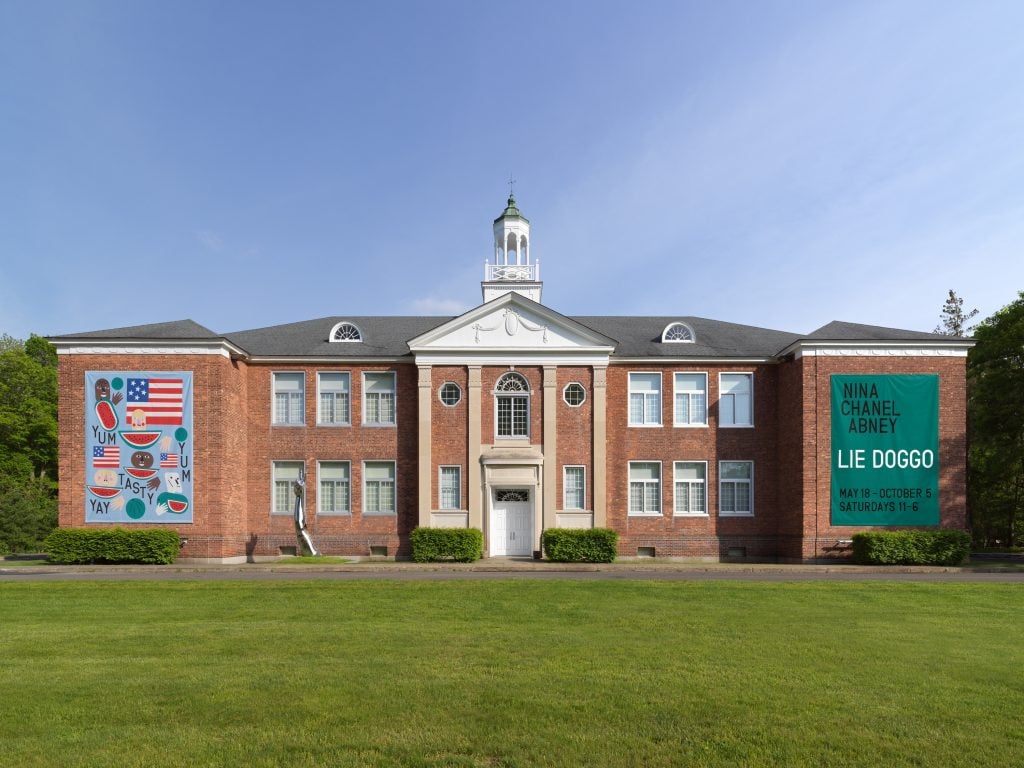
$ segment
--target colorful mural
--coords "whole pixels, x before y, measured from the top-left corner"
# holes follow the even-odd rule
[[[193,476],[192,393],[192,372],[88,371],[86,375],[86,463],[85,470],[86,500],[85,521],[120,523],[192,523]]]

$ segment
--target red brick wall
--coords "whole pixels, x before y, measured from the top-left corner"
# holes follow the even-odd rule
[[[809,417],[814,415],[816,402],[817,418],[805,420],[805,433],[811,429],[804,459],[804,474],[812,482],[805,484],[802,558],[847,557],[850,549],[837,543],[868,527],[832,526],[830,521],[831,457],[831,405],[830,376],[834,374],[900,374],[939,373],[939,494],[941,527],[965,530],[967,526],[966,482],[966,358],[918,357],[831,357],[806,357],[799,361],[804,370],[804,408]]]
[[[777,527],[778,459],[776,442],[778,369],[773,365],[630,365],[611,365],[608,370],[607,471],[608,525],[620,532],[620,554],[635,555],[637,547],[655,546],[657,556],[721,556],[731,547],[745,547],[747,556],[774,556]],[[727,517],[718,515],[718,461],[741,460],[754,462],[754,517]],[[719,374],[727,372],[754,373],[753,428],[718,428]],[[708,376],[708,428],[673,428],[674,372],[706,372]],[[630,372],[662,372],[662,427],[628,427],[628,376]],[[706,485],[708,517],[674,517],[673,463],[677,461],[707,461]],[[630,461],[661,461],[661,512],[657,517],[628,516],[628,465]]]
[[[431,408],[432,413],[431,434],[432,441],[431,498],[432,509],[440,509],[439,488],[439,466],[444,465],[458,465],[462,467],[460,510],[468,509],[467,483],[468,479],[468,369],[463,366],[438,366],[432,368]],[[458,385],[462,392],[461,400],[454,406],[447,406],[441,402],[439,395],[440,389],[448,381]]]
[[[592,369],[588,367],[559,367],[557,374],[557,397],[556,408],[557,428],[556,451],[557,460],[556,483],[556,509],[561,510],[564,505],[564,477],[563,466],[568,465],[582,465],[586,467],[585,474],[586,480],[585,499],[586,509],[593,510],[594,489],[593,452],[593,380]],[[568,406],[563,397],[563,391],[570,382],[577,382],[583,385],[587,396],[582,405],[576,407]]]
[[[499,378],[512,369],[508,366],[484,366],[481,371],[481,442],[486,445],[495,443],[495,406],[494,389]],[[530,444],[540,446],[543,442],[542,424],[543,420],[543,369],[537,366],[516,366],[515,371],[526,378],[530,387]]]

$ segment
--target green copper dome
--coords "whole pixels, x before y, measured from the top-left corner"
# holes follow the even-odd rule
[[[495,223],[504,218],[519,218],[528,223],[527,219],[523,217],[516,204],[514,195],[510,194],[507,202],[507,206],[500,216],[495,219]]]

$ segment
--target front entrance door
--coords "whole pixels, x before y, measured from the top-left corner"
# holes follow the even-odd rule
[[[533,551],[532,530],[533,512],[529,489],[494,489],[490,521],[490,556],[531,556]]]

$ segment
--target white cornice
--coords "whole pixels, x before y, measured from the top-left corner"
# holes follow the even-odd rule
[[[58,355],[190,355],[221,356],[227,358],[244,357],[246,352],[229,342],[222,340],[203,342],[176,340],[163,341],[148,339],[142,340],[120,339],[105,340],[52,341]]]
[[[780,355],[792,354],[798,359],[805,356],[812,357],[954,357],[959,358],[966,357],[970,348],[974,346],[974,341],[943,342],[933,343],[909,341],[905,342],[883,341],[858,341],[842,342],[838,341],[816,342],[803,341],[794,344],[782,351]]]
[[[401,356],[355,357],[315,356],[249,356],[246,361],[251,364],[300,364],[323,365],[349,365],[372,364],[413,364],[415,360],[409,355]]]
[[[415,361],[417,365],[457,366],[462,365],[496,365],[500,366],[517,365],[529,365],[604,366],[609,364],[609,356],[607,351],[600,349],[561,350],[541,351],[534,349],[489,349],[491,350],[420,351],[415,354]]]
[[[635,365],[643,364],[686,365],[700,364],[704,365],[713,364],[776,364],[781,361],[774,357],[725,357],[703,356],[678,356],[674,357],[658,356],[624,357],[611,357],[609,364],[618,365],[624,364]]]

